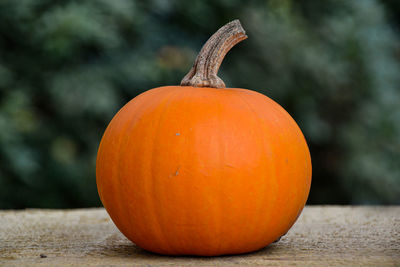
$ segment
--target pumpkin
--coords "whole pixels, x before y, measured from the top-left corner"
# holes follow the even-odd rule
[[[102,203],[117,227],[126,237],[145,250],[168,255],[196,255],[209,256],[244,253],[260,249],[283,236],[295,222],[306,203],[311,183],[311,161],[309,151],[303,134],[291,116],[278,104],[264,95],[251,90],[236,88],[226,88],[224,83],[216,74],[225,54],[237,43],[247,37],[239,21],[235,20],[218,30],[204,45],[192,68],[182,81],[180,86],[168,86],[152,89],[137,96],[128,103],[117,113],[108,126],[101,141],[97,156],[96,173],[98,190]]]

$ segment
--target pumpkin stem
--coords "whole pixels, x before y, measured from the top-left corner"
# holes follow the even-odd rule
[[[222,27],[208,39],[202,48],[195,61],[191,69],[181,81],[181,86],[207,87],[218,88],[225,88],[225,83],[217,75],[220,66],[226,54],[235,45],[248,37],[241,25],[239,20],[235,20],[228,23]]]

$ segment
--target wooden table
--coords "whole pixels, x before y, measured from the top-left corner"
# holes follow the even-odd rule
[[[0,211],[0,266],[86,266],[90,265],[117,266],[262,266],[310,265],[317,266],[400,266],[400,206],[389,207],[379,206],[307,206],[292,229],[280,241],[257,252],[243,255],[218,257],[167,257],[145,252],[126,239],[116,228],[108,216],[104,209],[53,210]]]

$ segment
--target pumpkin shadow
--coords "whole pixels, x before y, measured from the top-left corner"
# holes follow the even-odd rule
[[[215,261],[216,260],[223,262],[236,263],[240,263],[242,259],[247,259],[255,257],[266,256],[271,255],[271,253],[277,249],[277,244],[272,244],[267,246],[257,251],[247,253],[231,255],[213,256],[200,256],[192,255],[172,256],[159,254],[144,250],[133,243],[125,243],[123,244],[115,244],[111,246],[103,246],[101,254],[113,257],[139,259],[145,262],[152,263],[160,262],[167,263],[172,262],[177,264],[189,261],[198,263],[203,262]]]

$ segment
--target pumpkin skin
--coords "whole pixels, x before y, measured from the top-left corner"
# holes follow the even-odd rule
[[[311,159],[305,139],[297,124],[283,108],[271,99],[257,92],[238,88],[216,88],[181,86],[166,86],[150,90],[134,98],[117,113],[108,126],[100,143],[96,166],[97,187],[102,203],[119,230],[130,240],[145,250],[168,255],[194,255],[209,256],[245,253],[263,248],[287,232],[300,214],[307,200],[311,182]]]

